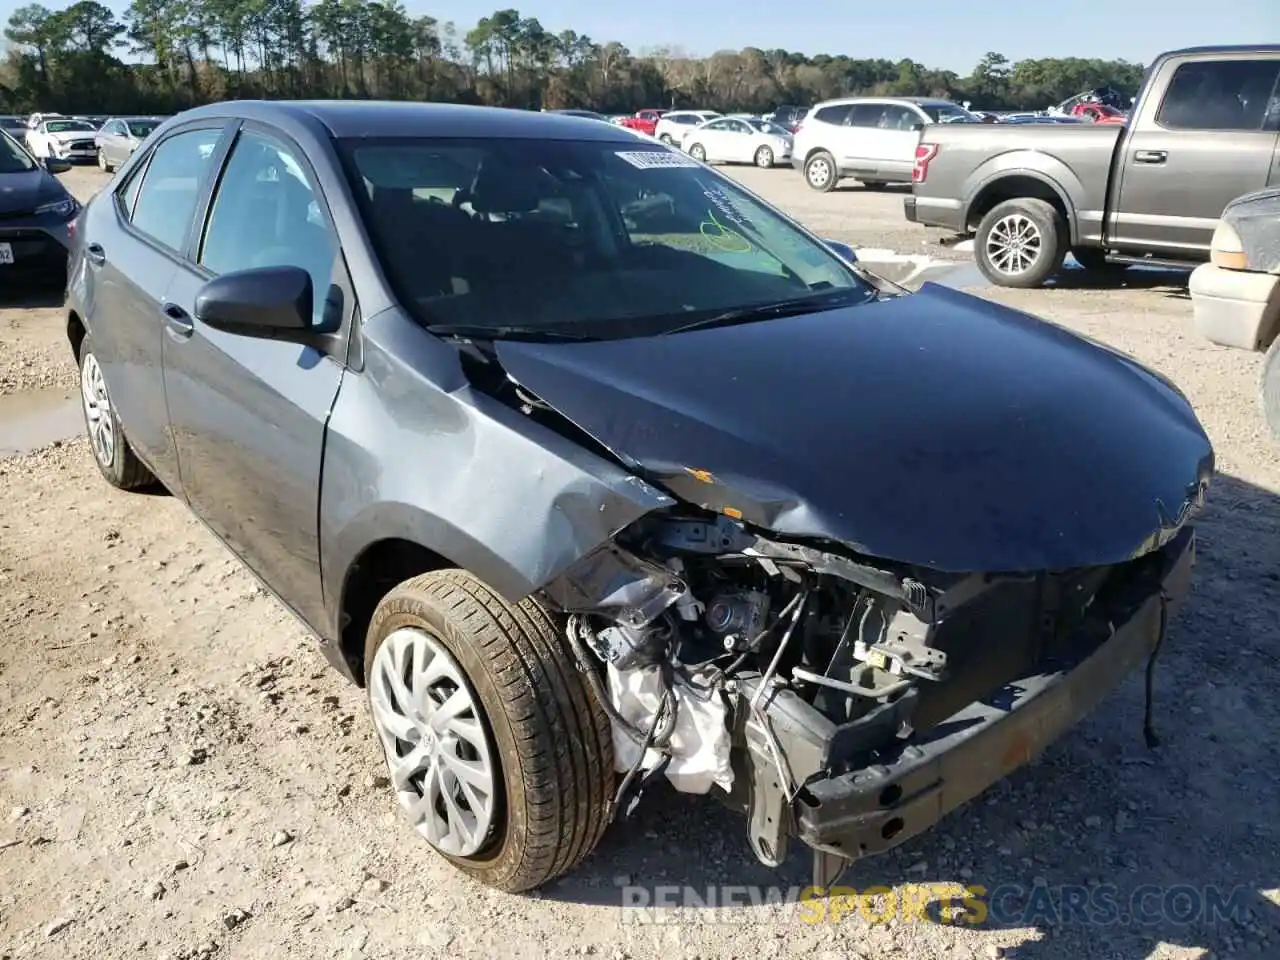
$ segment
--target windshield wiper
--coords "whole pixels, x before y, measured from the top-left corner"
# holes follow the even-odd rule
[[[488,341],[506,339],[534,342],[575,342],[593,339],[584,335],[536,327],[518,326],[492,326],[445,324],[433,324],[426,327],[430,332],[439,336]]]
[[[675,334],[694,330],[794,316],[866,303],[874,299],[874,292],[843,289],[816,297],[811,296],[729,310],[663,331],[664,334]],[[849,295],[856,292],[862,296],[849,301]]]

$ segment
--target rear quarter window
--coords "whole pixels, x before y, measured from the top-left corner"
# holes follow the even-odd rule
[[[819,108],[814,115],[814,120],[833,125],[844,125],[852,109],[852,105],[835,105]]]

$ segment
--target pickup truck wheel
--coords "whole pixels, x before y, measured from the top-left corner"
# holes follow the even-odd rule
[[[1274,439],[1280,444],[1280,335],[1270,345],[1264,359],[1261,377],[1261,399],[1264,415]]]
[[[615,780],[610,721],[578,671],[563,628],[533,599],[510,605],[476,577],[457,569],[424,574],[396,586],[377,606],[366,638],[365,675],[373,722],[386,757],[395,791],[419,833],[454,866],[486,885],[509,892],[531,890],[571,870],[590,853],[607,827]]]
[[[997,205],[982,218],[975,239],[975,258],[980,271],[996,285],[1019,288],[1037,288],[1061,267],[1067,248],[1067,230],[1063,217],[1047,201],[1031,198],[1018,198],[1005,201]]]
[[[831,154],[824,151],[820,151],[811,156],[805,163],[804,172],[806,181],[812,189],[822,192],[830,192],[836,187],[839,178],[834,158]]]
[[[122,490],[133,490],[154,484],[155,478],[138,458],[129,444],[109,395],[90,337],[86,334],[80,346],[78,361],[80,369],[81,399],[87,434],[95,461],[104,478],[113,486]]]

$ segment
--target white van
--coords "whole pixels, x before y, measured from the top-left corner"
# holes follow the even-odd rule
[[[943,122],[981,122],[980,118],[951,101],[927,98],[859,97],[825,101],[812,107],[794,134],[792,165],[803,173],[810,188],[824,192],[834,189],[841,178],[856,178],[871,190],[889,183],[911,183],[916,147],[923,129],[927,124]]]

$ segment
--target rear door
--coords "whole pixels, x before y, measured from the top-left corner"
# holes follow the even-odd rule
[[[1159,102],[1149,98],[1143,101],[1120,160],[1118,187],[1113,187],[1108,223],[1109,245],[1178,258],[1207,259],[1212,234],[1224,207],[1233,198],[1268,185],[1277,144],[1277,112],[1270,108],[1280,77],[1280,55],[1258,56],[1246,59],[1210,58],[1167,62],[1150,81],[1166,90]]]
[[[210,201],[203,236],[193,236],[188,259],[175,273],[165,301],[164,380],[179,457],[182,489],[191,508],[289,605],[311,623],[323,623],[318,532],[318,512],[324,431],[343,373],[354,299],[329,210],[315,174],[300,147],[276,131],[246,122],[237,135]],[[314,320],[336,318],[339,331],[298,340],[241,335],[214,329],[195,319],[195,299],[205,283],[216,275],[279,264],[299,266],[312,274]]]
[[[225,120],[210,120],[180,128],[167,137],[115,187],[111,209],[95,209],[93,232],[85,237],[84,285],[91,298],[89,325],[96,355],[131,445],[161,482],[172,490],[179,490],[177,455],[171,438],[162,373],[163,320],[160,306],[185,248],[199,198],[213,167],[213,159],[223,135]]]

